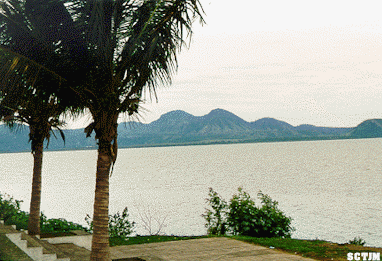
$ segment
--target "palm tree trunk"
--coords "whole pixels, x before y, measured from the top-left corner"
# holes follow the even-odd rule
[[[33,174],[32,187],[30,207],[30,211],[28,225],[28,231],[29,235],[40,235],[40,215],[41,193],[42,167],[43,153],[43,142],[37,142],[35,150],[33,154],[34,161]]]
[[[103,142],[99,141],[98,157],[97,162],[96,184],[94,205],[93,228],[92,248],[90,260],[105,261],[111,260],[110,256],[109,245],[108,223],[109,191],[109,176],[111,164],[110,156],[110,152],[111,142]]]

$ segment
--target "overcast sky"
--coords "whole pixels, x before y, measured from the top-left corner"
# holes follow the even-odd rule
[[[145,110],[140,121],[147,123],[157,119],[163,114],[172,110],[183,110],[196,116],[202,116],[217,108],[228,110],[247,121],[254,121],[264,117],[270,117],[285,121],[295,126],[302,124],[312,124],[318,126],[345,127],[353,127],[369,118],[382,118],[382,17],[380,1],[365,1],[333,0],[329,1],[303,0],[299,1],[271,0],[264,1],[244,0],[201,0],[205,13],[206,26],[195,24],[193,38],[189,49],[183,49],[179,56],[179,68],[171,86],[157,88],[158,102],[149,100],[143,105]]]

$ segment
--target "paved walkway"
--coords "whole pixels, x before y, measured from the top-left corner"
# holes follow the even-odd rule
[[[214,238],[208,238],[174,241],[155,243],[121,246],[115,246],[110,248],[112,259],[122,261],[211,261],[215,260],[224,261],[248,261],[271,260],[284,261],[308,261],[314,259],[305,258],[297,255],[291,254],[277,250],[223,237],[218,237]],[[74,261],[80,261],[89,260],[90,252],[88,249],[72,244],[66,243],[61,244],[53,244],[57,249],[68,256]],[[0,224],[0,234],[7,234],[11,228]]]
[[[303,261],[314,260],[296,255],[290,254],[280,251],[240,241],[227,238],[205,238],[197,239],[157,243],[123,246],[119,246],[111,247],[111,257],[115,260],[121,259],[130,260],[127,258],[141,258],[136,260],[155,261],[211,261],[215,260],[224,261],[258,261],[262,260],[293,261]]]

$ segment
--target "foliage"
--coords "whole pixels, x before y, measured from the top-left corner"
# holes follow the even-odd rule
[[[201,215],[205,218],[206,222],[205,226],[209,235],[224,235],[226,231],[226,226],[227,226],[225,218],[227,205],[226,201],[223,200],[217,192],[215,192],[210,186],[209,191],[209,198],[206,199],[207,203],[211,206],[212,210],[206,208],[206,214]]]
[[[256,222],[255,218],[258,214],[259,209],[255,205],[254,201],[252,201],[249,194],[243,191],[240,187],[238,196],[236,193],[230,201],[229,207],[229,211],[227,215],[227,221],[231,229],[234,234],[249,235],[253,233],[251,230],[253,230],[254,223]]]
[[[257,207],[249,194],[245,192],[242,188],[238,188],[238,194],[234,194],[228,205],[225,202],[211,187],[208,201],[213,210],[206,209],[206,214],[202,215],[207,221],[206,225],[209,234],[216,235],[220,235],[225,234],[226,230],[235,235],[239,235],[257,237],[281,237],[290,238],[294,229],[291,225],[292,219],[284,214],[278,207],[278,202],[272,200],[269,196],[259,192],[258,197],[261,202],[261,206]]]
[[[42,223],[41,228],[41,232],[43,233],[56,232],[68,232],[72,230],[84,230],[86,229],[82,226],[78,224],[71,222],[68,221],[62,218],[56,219],[55,218],[51,219],[46,219],[46,216],[45,219]],[[42,213],[41,218],[43,215]],[[43,220],[43,218],[40,219]]]
[[[52,133],[55,136],[53,129],[57,129],[65,141],[63,133],[60,127],[64,126],[64,122],[60,120],[60,115],[70,108],[62,103],[55,94],[59,88],[60,83],[56,78],[52,71],[47,72],[43,65],[37,66],[38,63],[44,64],[58,68],[58,63],[53,61],[55,41],[59,41],[57,33],[52,35],[52,23],[47,27],[51,28],[50,32],[39,27],[39,21],[34,18],[36,9],[47,8],[58,8],[54,1],[48,1],[46,6],[36,5],[33,9],[34,1],[13,0],[0,2],[0,26],[1,30],[0,41],[0,52],[1,50],[0,62],[2,73],[0,76],[0,120],[4,121],[10,128],[18,124],[26,124],[31,127],[29,136],[31,143],[32,152],[36,151],[38,143],[45,140],[49,141]],[[46,12],[52,17],[54,12]],[[36,48],[36,43],[38,42],[40,48]],[[56,26],[60,21],[56,21]],[[25,60],[28,60],[27,65]]]
[[[27,229],[28,225],[28,221],[29,215],[27,212],[25,212],[20,209],[20,203],[24,202],[23,201],[14,199],[13,197],[7,194],[2,195],[0,192],[0,220],[3,220],[6,225],[16,225],[17,230],[18,229]]]
[[[11,196],[7,194],[3,195],[0,192],[0,219],[6,221],[11,217],[17,214],[17,213],[20,209],[20,203],[23,201],[18,200],[14,200]]]
[[[283,237],[290,238],[291,234],[294,230],[291,226],[292,219],[286,216],[278,207],[278,202],[272,200],[269,196],[259,192],[258,197],[261,202],[262,207],[256,207],[254,201],[249,197],[251,196],[240,188],[238,190],[239,193],[234,195],[230,202],[227,221],[234,234],[239,235],[244,235],[256,237]]]
[[[4,220],[5,225],[16,225],[16,228],[19,229],[27,230],[28,228],[29,213],[21,210],[19,205],[24,201],[15,199],[9,195],[5,194],[3,196],[0,192],[0,220]],[[71,230],[85,230],[85,227],[75,223],[66,220],[62,218],[58,219],[48,219],[41,211],[40,220],[41,233],[56,232],[67,232]]]
[[[121,215],[118,211],[117,213],[113,215],[109,215],[109,234],[110,238],[124,238],[134,232],[133,230],[135,225],[135,222],[130,222],[128,219],[129,216],[127,207],[125,207]],[[89,227],[88,232],[92,232],[93,230],[93,222],[90,216],[88,214],[85,218],[85,220]]]
[[[128,219],[129,216],[127,207],[126,206],[121,215],[118,211],[116,214],[112,215],[109,216],[109,233],[110,237],[126,237],[132,233],[135,225],[135,221],[131,223]]]
[[[349,240],[348,243],[351,244],[355,245],[364,246],[366,244],[365,239],[364,241],[361,237],[357,236],[359,237],[355,237],[353,240]]]

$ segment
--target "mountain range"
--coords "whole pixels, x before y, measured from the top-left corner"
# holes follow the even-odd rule
[[[320,127],[303,124],[295,127],[285,122],[270,118],[263,118],[253,122],[248,122],[228,111],[221,109],[216,109],[203,116],[195,116],[180,110],[172,111],[162,115],[159,119],[148,124],[137,122],[120,123],[118,127],[118,144],[120,148],[135,147],[189,145],[254,142],[311,140],[334,139],[371,138],[382,137],[382,119],[375,119],[367,120],[353,128],[342,128]],[[30,145],[28,141],[29,127],[23,126],[12,132],[4,125],[0,125],[0,153],[30,151]],[[66,139],[65,145],[58,134],[56,139],[52,136],[47,150],[97,149],[95,138],[85,138],[84,129],[73,129],[64,131]]]

